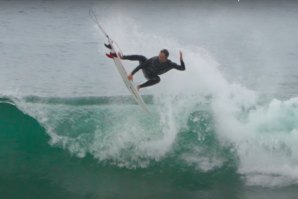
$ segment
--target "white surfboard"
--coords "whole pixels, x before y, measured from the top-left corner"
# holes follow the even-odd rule
[[[117,55],[117,57],[114,57],[113,59],[116,67],[123,80],[123,81],[130,92],[135,100],[141,107],[144,111],[149,112],[147,107],[145,103],[140,95],[133,82],[134,81],[132,81],[128,79],[128,75],[123,65],[121,60],[118,56],[119,53],[121,53],[117,49],[113,43],[114,42],[110,39],[109,38],[109,43],[112,48],[111,51],[111,53],[116,53]]]
[[[128,75],[123,65],[121,60],[118,56],[118,55],[120,51],[114,44],[113,40],[112,40],[99,23],[95,13],[91,8],[89,11],[90,16],[96,24],[98,27],[108,39],[108,42],[112,49],[111,50],[112,53],[116,53],[117,55],[117,57],[114,57],[113,59],[116,67],[123,80],[124,83],[128,89],[135,100],[141,107],[144,111],[149,112],[147,107],[139,93],[134,84],[133,81],[132,81],[128,79]]]

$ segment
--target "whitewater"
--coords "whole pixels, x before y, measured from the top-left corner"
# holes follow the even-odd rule
[[[0,31],[0,37],[17,28],[22,29],[26,36],[18,32],[0,42],[2,63],[0,111],[2,135],[3,140],[17,140],[19,153],[12,148],[1,146],[2,167],[0,183],[5,182],[4,176],[17,174],[19,170],[13,171],[10,164],[5,164],[5,156],[17,153],[16,157],[49,157],[37,161],[48,170],[32,172],[28,165],[28,175],[57,184],[64,196],[71,198],[77,194],[78,198],[107,196],[112,198],[123,193],[123,198],[174,197],[195,198],[199,195],[219,199],[224,192],[227,198],[244,198],[293,196],[298,182],[298,99],[295,95],[296,68],[287,73],[277,67],[274,59],[286,59],[282,57],[273,58],[281,51],[270,51],[268,46],[263,46],[262,39],[276,39],[281,35],[287,36],[282,30],[267,38],[262,35],[276,28],[277,24],[291,24],[290,31],[297,32],[290,8],[296,10],[296,4],[284,4],[279,21],[249,35],[245,31],[252,29],[255,19],[261,16],[267,20],[276,17],[274,2],[264,15],[262,4],[246,3],[242,9],[233,4],[191,3],[182,8],[188,11],[187,18],[199,21],[201,27],[171,23],[165,26],[163,13],[151,19],[162,21],[149,24],[148,14],[139,14],[149,8],[156,14],[167,5],[161,3],[159,8],[143,3],[135,4],[96,2],[70,4],[66,1],[52,4],[45,2],[28,4],[1,2],[4,7],[0,26],[8,28]],[[130,96],[112,62],[104,57],[105,50],[103,46],[105,39],[88,15],[90,5],[94,9],[106,30],[117,42],[125,54],[139,53],[152,57],[163,48],[170,49],[170,60],[177,62],[179,50],[183,51],[186,72],[172,71],[162,76],[160,84],[141,91],[151,113],[143,112]],[[210,35],[214,27],[222,27],[221,40],[228,40],[224,44]],[[125,186],[129,189],[135,186],[143,187],[132,196],[123,188],[115,192],[115,187]],[[137,63],[124,61],[127,71],[133,70]],[[19,158],[15,163],[27,165],[34,164],[25,158]],[[135,81],[140,84],[144,79],[141,73],[136,75]],[[62,167],[52,174],[49,165],[55,167],[56,163]],[[245,56],[241,51],[247,51],[244,60],[252,61],[241,65],[241,56]],[[103,194],[95,187],[105,187],[109,194]],[[292,65],[293,54],[285,56],[290,59],[285,67]],[[75,179],[81,181],[84,186],[70,183]],[[168,15],[175,16],[177,12],[169,9]],[[198,5],[199,15],[191,5]],[[239,57],[226,56],[229,51]],[[260,46],[259,52],[248,51]],[[173,2],[173,8],[179,7],[179,2]],[[263,22],[256,22],[256,26],[262,27]],[[176,21],[181,22],[179,11]],[[241,26],[244,19],[248,27]],[[250,56],[258,53],[254,61]],[[237,28],[226,29],[230,24]],[[242,48],[237,49],[236,39]],[[24,22],[31,19],[29,27]],[[30,33],[33,27],[32,37],[25,33]],[[64,178],[58,177],[65,171]],[[252,11],[256,16],[248,16]],[[253,64],[264,68],[254,68]],[[228,42],[232,45],[225,49]],[[15,130],[10,126],[15,123]],[[212,11],[209,15],[206,8]],[[40,19],[46,19],[41,24]],[[279,190],[279,195],[274,191]]]

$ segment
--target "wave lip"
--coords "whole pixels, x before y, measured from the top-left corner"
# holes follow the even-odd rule
[[[23,98],[23,100],[29,103],[36,103],[51,104],[56,105],[60,104],[69,105],[76,105],[80,106],[89,105],[120,104],[136,104],[136,102],[130,97],[132,96],[99,96],[79,97],[49,97],[31,96],[27,96]],[[147,104],[152,104],[153,102],[153,96],[151,95],[142,95],[142,96],[144,100]]]

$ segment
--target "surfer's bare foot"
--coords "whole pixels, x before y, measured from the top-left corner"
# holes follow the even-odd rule
[[[118,53],[118,57],[121,59],[123,59],[123,55],[119,52]]]
[[[138,85],[137,88],[138,92],[139,91],[141,87]]]
[[[133,75],[131,74],[130,75],[129,74],[127,78],[129,79],[127,80],[133,80]]]

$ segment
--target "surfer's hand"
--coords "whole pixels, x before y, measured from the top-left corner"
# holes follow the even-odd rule
[[[129,75],[128,76],[128,80],[133,80],[133,75],[131,74]]]
[[[179,51],[180,56],[180,60],[183,60],[183,56],[182,51]]]

